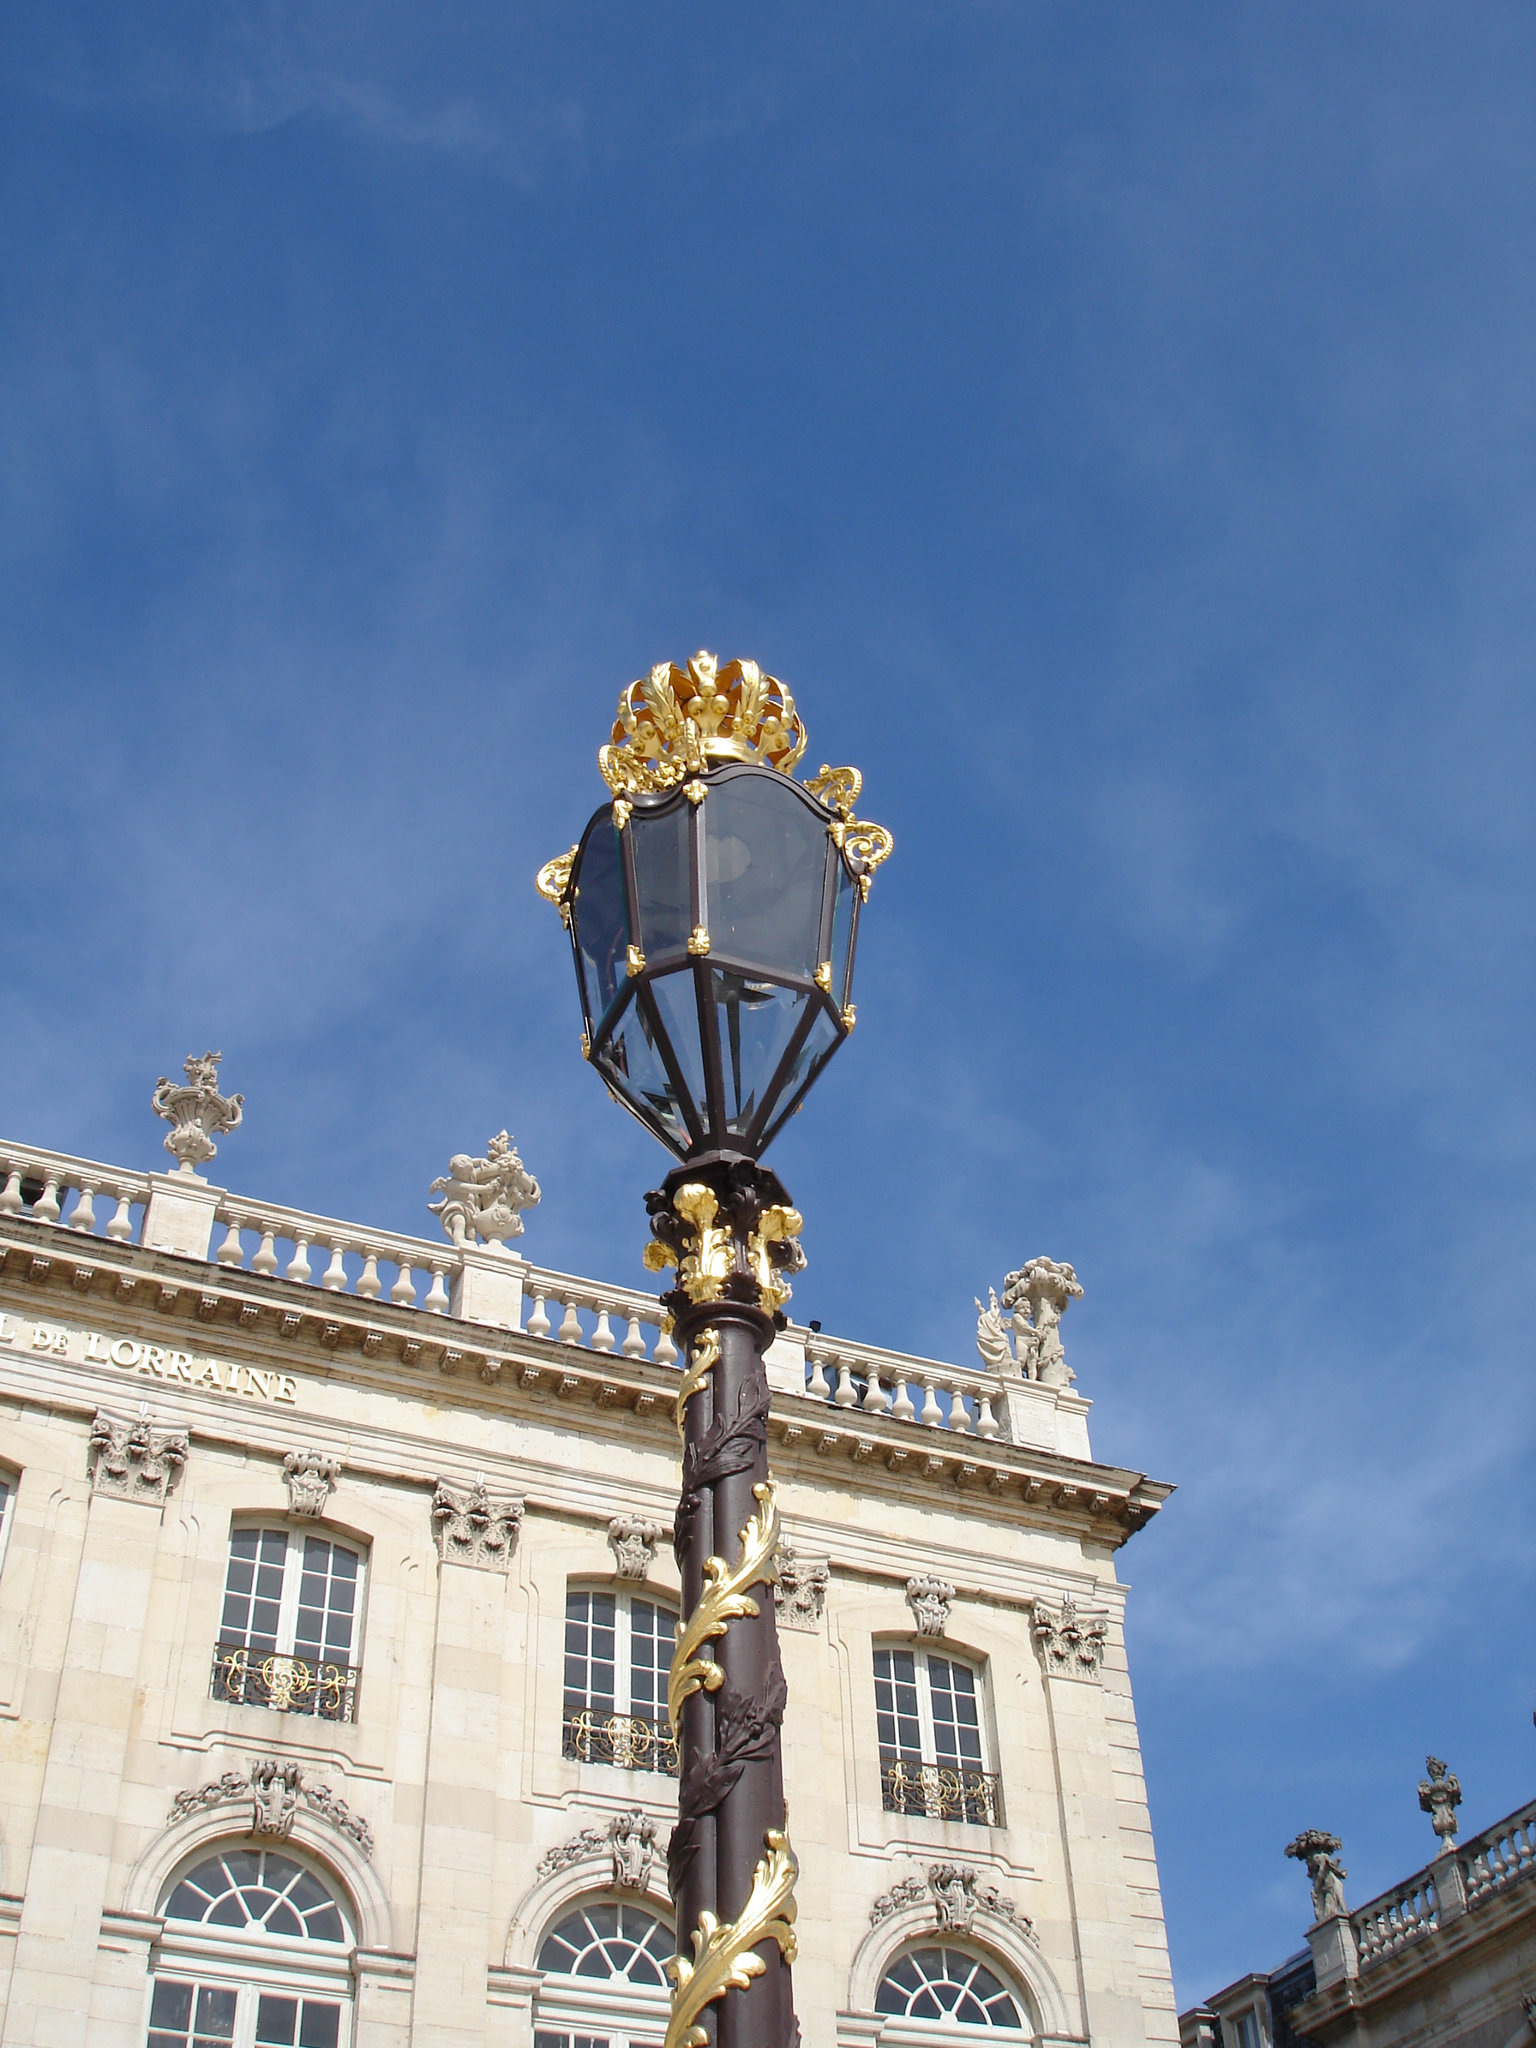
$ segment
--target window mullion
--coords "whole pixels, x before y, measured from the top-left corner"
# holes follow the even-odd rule
[[[919,1651],[916,1658],[919,1680],[917,1689],[922,1755],[926,1762],[938,1763],[938,1752],[932,1698],[932,1679],[927,1652]]]
[[[615,1595],[615,1713],[626,1715],[632,1714],[632,1641],[634,1622],[632,1606],[629,1596],[622,1592]]]
[[[303,1553],[303,1533],[292,1529],[288,1534],[278,1628],[278,1648],[281,1654],[292,1655],[295,1643]]]

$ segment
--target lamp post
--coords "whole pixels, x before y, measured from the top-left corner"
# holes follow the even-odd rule
[[[786,1832],[780,1732],[787,1697],[770,1596],[779,1523],[767,1458],[768,1385],[763,1361],[799,1267],[801,1218],[761,1156],[853,1027],[852,974],[859,919],[875,867],[893,850],[890,834],[853,816],[862,781],[855,769],[826,767],[804,785],[792,778],[806,741],[790,692],[751,662],[718,663],[700,652],[684,668],[662,663],[626,690],[599,765],[612,793],[573,848],[541,869],[537,884],[569,929],[584,1017],[583,1052],[614,1094],[681,1162],[646,1200],[652,1223],[646,1267],[677,1272],[661,1302],[672,1317],[683,1368],[675,1407],[684,1451],[674,1542],[682,1583],[682,1618],[668,1682],[668,1709],[680,1753],[679,1817],[667,1854],[679,1945],[666,2048],[787,2048],[799,2039],[790,1990],[796,1865]]]

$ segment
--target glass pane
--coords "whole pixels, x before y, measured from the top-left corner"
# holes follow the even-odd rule
[[[849,983],[849,958],[854,928],[854,911],[859,889],[840,856],[834,862],[835,890],[831,947],[832,979],[832,997],[840,1009],[851,999],[851,987]]]
[[[296,1998],[264,1994],[259,1999],[255,2040],[260,2048],[295,2048],[298,2040],[299,2002]]]
[[[728,970],[711,968],[711,986],[716,1008],[727,1130],[743,1138],[754,1121],[801,1018],[813,998],[811,992],[787,989],[769,982],[751,980]]]
[[[704,804],[706,923],[713,952],[759,967],[810,977],[816,964],[825,869],[830,847],[824,814],[797,794],[793,784],[769,771],[740,775],[711,788]]]
[[[692,1142],[673,1087],[652,1037],[647,1019],[631,1005],[622,1017],[611,1038],[593,1056],[593,1064],[682,1151]]]
[[[796,1096],[807,1087],[840,1042],[837,1027],[825,1009],[819,1006],[803,1044],[796,1055],[790,1072],[780,1092],[773,1111],[774,1121],[768,1129],[767,1139],[776,1135],[787,1115],[792,1112]]]
[[[619,836],[609,820],[599,820],[592,829],[577,866],[573,922],[583,972],[589,1031],[593,1033],[625,977],[630,934],[622,881]]]
[[[707,1094],[701,1045],[696,982],[694,974],[691,969],[662,976],[649,982],[650,994],[657,1007],[663,1029],[697,1110],[701,1127],[708,1126]]]
[[[693,925],[691,894],[690,849],[693,827],[693,806],[684,800],[668,813],[649,817],[636,809],[629,826],[635,861],[641,945],[649,961],[686,950]]]

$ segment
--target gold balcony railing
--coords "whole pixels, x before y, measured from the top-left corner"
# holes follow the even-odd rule
[[[334,1722],[351,1722],[355,1717],[358,1668],[296,1654],[271,1652],[237,1643],[219,1643],[214,1651],[211,1690],[214,1699],[265,1707],[282,1712],[306,1714]]]
[[[677,1776],[679,1768],[678,1748],[668,1728],[639,1716],[568,1706],[565,1712],[562,1749],[566,1758],[636,1770],[646,1770]]]
[[[1000,1781],[997,1775],[966,1766],[928,1763],[884,1756],[881,1764],[883,1806],[886,1811],[991,1826],[1000,1825]]]

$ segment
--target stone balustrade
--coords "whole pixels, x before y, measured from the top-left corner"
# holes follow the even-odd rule
[[[1466,1843],[1448,1849],[1444,1856],[1348,1916],[1361,1972],[1395,1955],[1536,1868],[1536,1802],[1531,1802]]]
[[[971,1370],[960,1370],[942,1363],[812,1335],[806,1338],[806,1394],[812,1400],[925,1428],[944,1429],[992,1440],[1006,1433],[1005,1389],[999,1377]]]
[[[122,1242],[137,1242],[151,1188],[151,1176],[11,1143],[0,1149],[0,1217],[26,1216],[38,1222]]]
[[[1351,1915],[1361,1970],[1394,1955],[1438,1926],[1437,1899],[1434,1882],[1426,1869]]]
[[[1469,1907],[1536,1867],[1536,1802],[1532,1802],[1459,1849]]]

